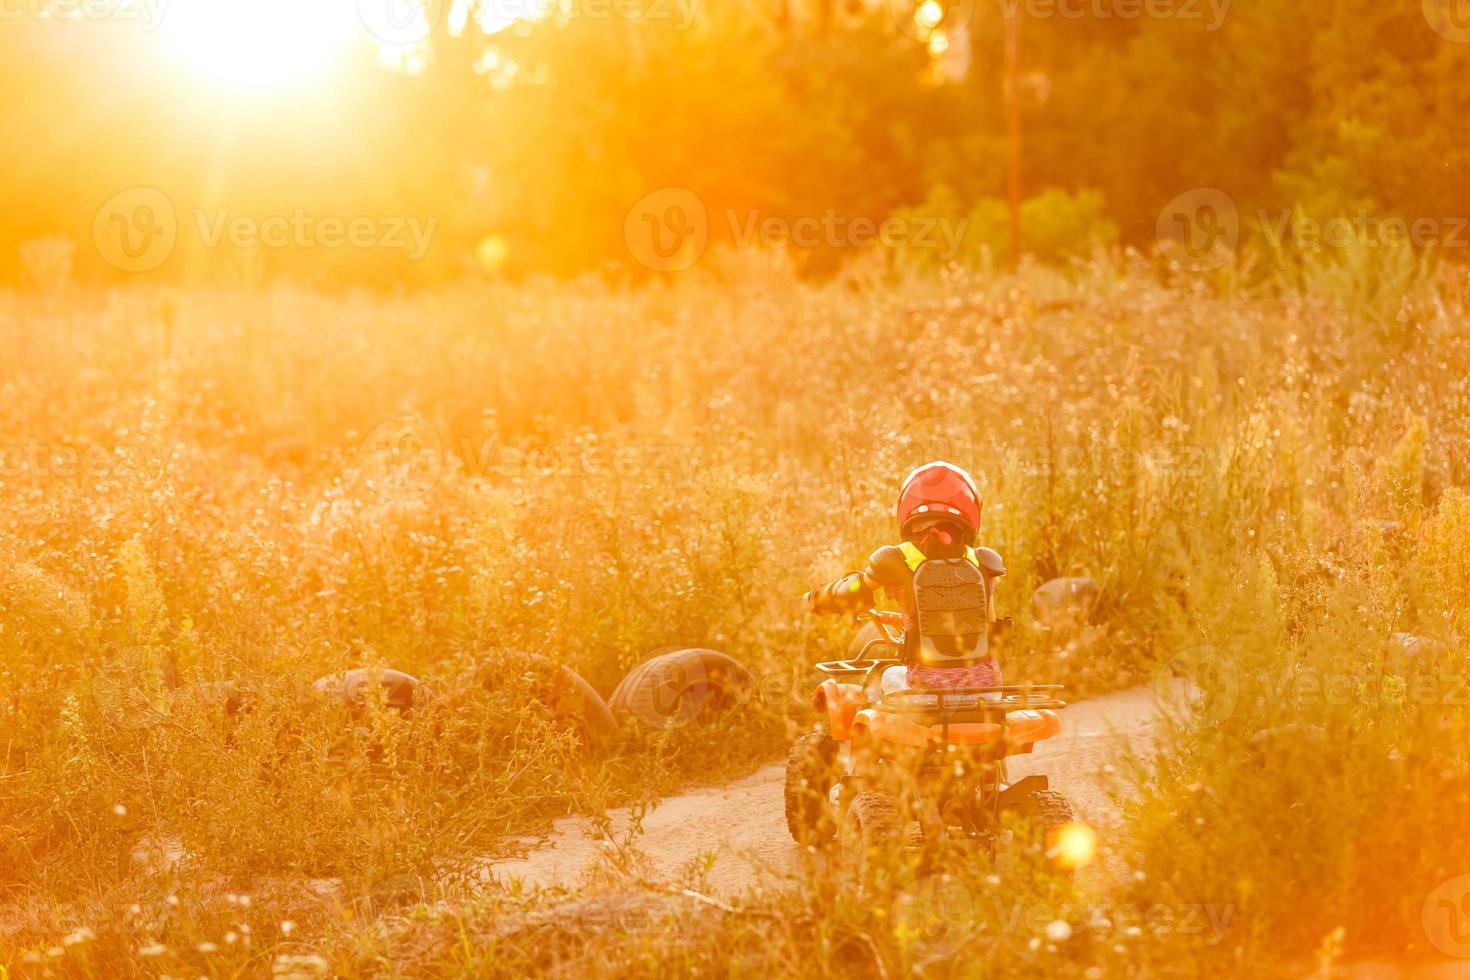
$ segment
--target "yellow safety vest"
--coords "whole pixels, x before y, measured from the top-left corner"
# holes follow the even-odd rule
[[[926,559],[921,550],[913,542],[905,540],[899,546],[908,566],[911,571],[917,570],[918,566],[923,563]],[[967,560],[979,567],[979,562],[975,548],[967,547],[965,556]]]

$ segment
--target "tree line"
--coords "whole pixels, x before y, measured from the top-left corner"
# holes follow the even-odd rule
[[[1427,230],[1414,241],[1453,253],[1457,217],[1470,214],[1470,30],[1450,0],[1395,4],[1363,0],[961,0],[948,3],[727,0],[562,0],[541,9],[529,0],[510,13],[538,15],[489,33],[449,11],[408,58],[388,59],[371,42],[360,45],[325,84],[263,95],[202,87],[165,55],[161,39],[119,19],[18,16],[0,23],[0,82],[5,93],[2,273],[24,278],[23,242],[60,236],[75,242],[79,277],[121,278],[95,246],[97,210],[121,190],[156,187],[175,206],[179,243],[153,275],[182,280],[279,275],[322,283],[441,279],[474,272],[647,275],[628,246],[630,208],[661,188],[690,190],[704,210],[710,244],[730,244],[732,229],[831,216],[877,223],[897,214],[964,220],[966,247],[946,262],[1004,252],[1008,98],[1018,101],[1022,129],[1023,250],[1054,260],[1112,243],[1152,248],[1165,204],[1198,187],[1225,192],[1246,237],[1344,218],[1371,230],[1394,218]],[[197,228],[223,215],[252,220],[415,220],[434,232],[425,250],[317,246],[295,239],[270,248],[204,241]],[[831,270],[855,245],[824,239],[813,244],[780,243],[813,275]],[[1017,33],[1017,76],[1010,84],[1004,70],[1007,20]]]

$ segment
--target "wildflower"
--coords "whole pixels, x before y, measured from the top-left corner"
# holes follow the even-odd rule
[[[161,944],[155,943],[141,947],[137,951],[140,956],[149,957],[154,957],[163,955],[168,951],[166,947]]]
[[[54,946],[47,949],[46,954],[47,958],[57,959],[63,956],[65,951],[61,946]]]
[[[1072,929],[1070,924],[1064,920],[1058,919],[1048,924],[1045,931],[1048,939],[1055,943],[1059,943],[1064,942],[1072,937]]]
[[[119,803],[112,806],[112,811],[114,815],[120,818],[127,816],[127,809],[124,805]]]
[[[301,978],[327,975],[330,966],[324,958],[317,954],[295,955],[283,954],[276,956],[272,964],[272,975],[279,977],[296,977]]]
[[[180,903],[177,895],[171,894],[164,899],[170,907],[178,907]]]
[[[290,920],[285,920],[280,923],[280,930],[283,935],[288,936],[295,930],[295,923]]]
[[[96,937],[94,931],[88,927],[79,927],[63,938],[62,942],[63,946],[71,946],[78,945],[82,943],[95,940]]]
[[[199,953],[206,954],[212,953],[218,951],[218,946],[214,943],[206,941],[197,944],[196,949]]]
[[[228,931],[223,937],[226,945],[232,945],[238,940],[238,936],[236,932],[232,931]]]

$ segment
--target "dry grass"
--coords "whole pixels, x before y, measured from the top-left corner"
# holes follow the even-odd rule
[[[912,968],[917,960],[886,909],[826,891],[758,897],[737,913],[670,896],[611,929],[507,926],[506,896],[466,897],[445,870],[552,816],[630,802],[778,756],[800,720],[805,665],[844,643],[846,626],[807,620],[795,598],[889,538],[889,500],[905,468],[939,453],[966,461],[986,484],[986,540],[1008,557],[1002,604],[1017,610],[1033,586],[1057,574],[1090,573],[1104,586],[1096,623],[1061,647],[1026,633],[1007,671],[1098,690],[1146,678],[1181,650],[1218,667],[1204,686],[1238,696],[1179,722],[1160,761],[1142,760],[1128,852],[1142,877],[1099,901],[1233,907],[1225,941],[1209,946],[1178,934],[1022,944],[964,958],[970,968],[1022,974],[1227,969],[1336,949],[1425,947],[1417,912],[1435,883],[1466,870],[1466,708],[1382,694],[1419,677],[1464,678],[1470,469],[1470,347],[1463,277],[1414,278],[1393,294],[1323,275],[1274,297],[1158,282],[1150,269],[1101,259],[1060,272],[1033,267],[1016,278],[849,277],[811,286],[775,266],[727,266],[668,286],[621,293],[596,283],[467,286],[418,296],[121,292],[0,294],[4,497],[0,497],[0,963],[79,974],[264,973],[277,955],[323,956],[339,972],[425,971],[806,974]],[[764,693],[731,720],[743,738],[629,727],[593,754],[513,677],[485,686],[508,650],[533,650],[570,665],[604,692],[651,650],[694,645],[722,648],[758,671]],[[436,697],[408,720],[375,703],[353,712],[311,698],[313,677],[366,664],[418,674]],[[1347,676],[1346,698],[1276,697],[1282,681]],[[232,720],[208,693],[223,679],[253,693],[256,709]],[[1394,631],[1434,642],[1390,657]],[[438,451],[393,456],[407,433]],[[383,911],[431,902],[408,924]],[[167,870],[147,845],[184,855]]]

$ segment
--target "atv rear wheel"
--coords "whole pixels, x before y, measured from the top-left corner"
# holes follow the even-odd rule
[[[1073,820],[1072,808],[1067,798],[1059,792],[1049,789],[1036,789],[1023,796],[1015,805],[1014,812],[1049,834]]]
[[[1016,833],[1017,839],[1039,844],[1044,852],[1049,852],[1055,845],[1059,829],[1073,821],[1074,817],[1070,803],[1064,795],[1052,789],[1036,789],[1027,793],[1018,800],[1011,810],[1030,826],[1018,827]],[[1070,879],[1075,869],[1052,863],[1053,870],[1065,881]]]
[[[884,871],[897,865],[901,858],[904,841],[904,823],[898,802],[887,792],[870,790],[858,794],[847,808],[843,824],[843,845],[844,859],[855,875],[861,890],[878,891],[885,876]]]
[[[836,832],[836,823],[833,817],[829,794],[837,779],[837,744],[826,732],[813,732],[801,735],[791,747],[786,766],[784,803],[787,826],[794,840],[801,846],[821,846],[831,841]]]

